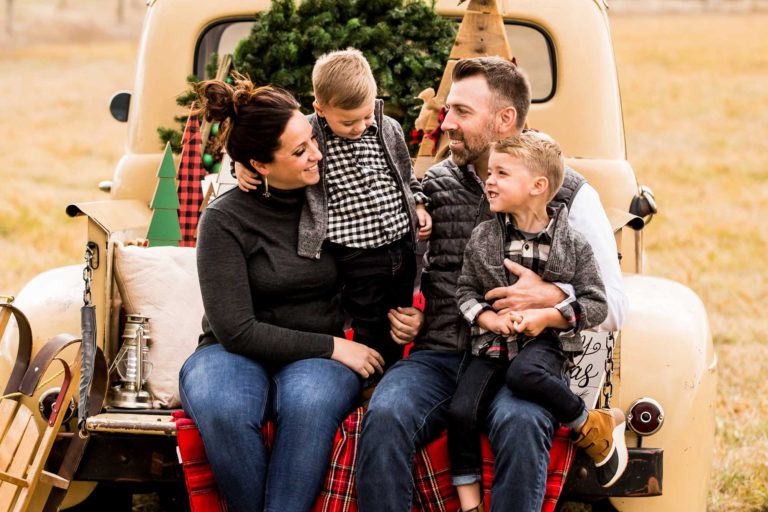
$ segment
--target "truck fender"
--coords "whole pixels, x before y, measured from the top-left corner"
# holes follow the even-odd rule
[[[659,497],[612,499],[620,511],[642,511],[705,510],[707,495],[700,490],[707,488],[713,453],[717,358],[714,350],[706,312],[703,303],[693,291],[679,283],[667,279],[638,275],[625,276],[625,289],[630,299],[630,311],[621,335],[619,397],[613,402],[626,410],[634,400],[643,397],[653,398],[663,406],[665,419],[660,431],[643,439],[643,446],[663,448],[664,452],[663,495]],[[638,445],[634,434],[627,434],[628,447]]]

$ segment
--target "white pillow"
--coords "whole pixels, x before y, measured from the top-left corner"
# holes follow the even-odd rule
[[[204,312],[198,279],[195,248],[181,247],[148,247],[125,246],[118,241],[115,245],[115,261],[114,272],[122,298],[125,312],[149,317],[150,341],[149,357],[153,367],[145,388],[152,394],[154,408],[176,408],[180,406],[178,387],[178,373],[185,360],[196,349],[202,329],[201,323]]]

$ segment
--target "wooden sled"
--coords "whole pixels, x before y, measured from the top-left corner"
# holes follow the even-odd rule
[[[7,303],[0,303],[0,335],[4,330],[11,316],[15,317],[19,333],[17,354],[15,366],[0,402],[0,511],[17,512],[27,511],[39,483],[51,485],[43,510],[48,511],[58,510],[80,460],[87,441],[76,433],[66,435],[69,439],[65,457],[55,473],[44,468],[77,385],[72,384],[73,374],[78,374],[80,350],[72,366],[59,356],[64,349],[74,344],[80,344],[81,340],[73,335],[59,335],[48,341],[30,362],[32,339],[29,323],[21,311]],[[63,378],[57,398],[47,422],[41,427],[32,410],[20,399],[25,396],[32,398],[49,366],[57,360],[62,367]],[[97,367],[105,370],[103,355],[97,358]],[[95,395],[103,395],[98,385]],[[98,396],[94,396],[95,401],[101,406]]]

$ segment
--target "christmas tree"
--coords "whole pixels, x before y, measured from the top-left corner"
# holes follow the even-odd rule
[[[178,246],[181,239],[181,235],[178,212],[180,206],[177,193],[176,182],[176,171],[170,144],[166,144],[163,159],[158,171],[158,184],[151,205],[153,212],[152,218],[147,235],[150,247],[157,246]]]

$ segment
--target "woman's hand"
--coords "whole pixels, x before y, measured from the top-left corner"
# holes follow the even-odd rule
[[[395,342],[401,345],[406,345],[414,340],[418,334],[423,324],[424,319],[424,315],[421,311],[414,307],[400,307],[389,310],[388,317],[391,328],[390,334]]]
[[[235,172],[235,176],[237,180],[238,186],[242,191],[247,192],[254,190],[262,183],[258,174],[249,170],[239,162],[236,161],[234,166]]]
[[[418,237],[421,240],[427,240],[431,234],[432,228],[432,220],[430,214],[426,211],[426,207],[421,204],[416,205],[416,212],[419,226]]]
[[[363,378],[367,378],[376,373],[383,374],[384,358],[375,350],[365,345],[339,337],[334,337],[334,350],[331,359],[338,361],[357,373]]]

